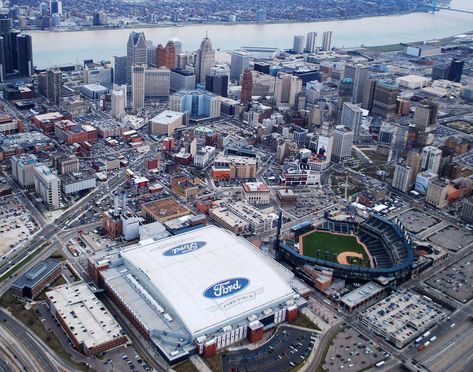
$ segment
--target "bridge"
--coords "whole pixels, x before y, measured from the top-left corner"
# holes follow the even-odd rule
[[[430,12],[433,14],[438,11],[442,10],[446,10],[456,12],[464,13],[469,14],[473,14],[473,11],[458,9],[451,8],[449,7],[437,6],[437,1],[435,0],[433,0],[429,11]]]

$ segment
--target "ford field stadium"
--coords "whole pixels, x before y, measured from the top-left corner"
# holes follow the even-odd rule
[[[264,331],[282,322],[296,318],[299,306],[306,302],[292,289],[293,274],[278,263],[267,257],[247,241],[217,227],[210,226],[157,241],[145,240],[113,257],[105,257],[89,262],[89,272],[106,291],[109,296],[141,333],[157,346],[163,356],[171,363],[178,362],[193,353],[211,355],[219,350],[244,339],[254,342],[261,339]]]
[[[392,221],[373,215],[362,222],[355,222],[339,221],[328,219],[322,224],[315,228],[309,221],[292,227],[289,237],[277,242],[278,257],[291,263],[296,266],[308,264],[332,269],[335,276],[358,281],[367,281],[379,277],[399,279],[405,278],[410,275],[414,258],[411,241],[404,226],[398,221]]]

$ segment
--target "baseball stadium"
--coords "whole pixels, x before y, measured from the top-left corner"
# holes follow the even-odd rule
[[[310,220],[291,227],[288,236],[278,240],[277,245],[278,258],[286,261],[295,266],[307,265],[315,265],[332,269],[336,277],[361,281],[368,281],[378,277],[387,277],[401,279],[409,277],[414,259],[414,254],[410,239],[405,228],[397,219],[392,221],[376,215],[372,215],[362,222],[340,221],[326,217],[326,221],[320,225],[314,227]]]

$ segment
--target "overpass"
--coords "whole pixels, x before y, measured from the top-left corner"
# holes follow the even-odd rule
[[[457,9],[448,7],[438,6],[437,5],[437,0],[433,0],[431,3],[430,10],[428,11],[433,13],[433,14],[438,11],[443,10],[448,10],[450,11],[464,13],[469,14],[473,14],[473,11],[467,10]]]

